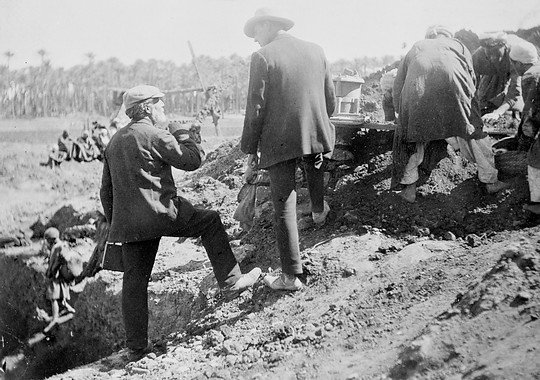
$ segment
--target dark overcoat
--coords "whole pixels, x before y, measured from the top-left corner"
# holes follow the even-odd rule
[[[174,136],[166,130],[158,129],[147,118],[136,122],[132,122],[114,134],[105,151],[104,164],[100,194],[105,216],[110,225],[108,242],[131,242],[149,240],[173,233],[184,226],[193,214],[194,210],[190,202],[177,195],[177,190],[170,166],[189,171],[197,169],[202,163],[198,148],[193,140],[180,138],[181,131],[176,132]]]
[[[471,52],[457,39],[444,38],[426,39],[414,44],[401,63],[394,82],[393,92],[394,106],[399,115],[399,133],[404,142],[425,142],[443,139],[456,136],[468,139],[485,137],[482,133],[482,123],[478,106],[473,99],[475,91],[475,76],[472,63]]]
[[[540,139],[538,134],[540,131],[540,61],[538,61],[523,74],[522,83],[524,101],[523,118],[522,123],[528,119],[533,125],[536,137],[532,146],[528,154],[528,165],[540,170]]]
[[[241,141],[241,148],[244,153],[253,154],[260,152],[259,168],[267,168],[277,163],[310,154],[331,152],[334,148],[335,140],[335,130],[329,119],[335,108],[335,92],[327,61],[322,48],[315,44],[298,39],[286,33],[282,33],[258,51],[252,54],[251,61],[247,105]]]

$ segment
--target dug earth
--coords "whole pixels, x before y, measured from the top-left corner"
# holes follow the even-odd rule
[[[123,330],[120,305],[121,274],[104,270],[84,281],[73,291],[74,318],[34,345],[28,343],[43,328],[46,322],[40,321],[35,308],[45,308],[43,266],[35,256],[39,244],[35,238],[29,246],[5,248],[0,259],[0,315],[2,323],[2,357],[7,365],[7,378],[24,379],[400,379],[540,379],[540,260],[539,229],[521,208],[528,196],[525,178],[510,178],[512,187],[496,195],[488,195],[476,180],[476,169],[457,154],[444,158],[421,188],[416,204],[406,204],[390,190],[390,152],[383,150],[353,165],[342,165],[329,175],[326,197],[332,209],[327,224],[319,228],[309,221],[309,203],[305,188],[300,188],[298,211],[306,287],[298,293],[272,293],[260,282],[239,298],[227,303],[220,297],[203,248],[197,240],[162,239],[149,291],[150,333],[157,350],[136,362],[127,363],[123,349]],[[244,232],[233,218],[246,157],[238,150],[238,140],[229,140],[210,153],[204,167],[190,174],[176,173],[181,195],[200,205],[220,211],[243,270],[258,265],[266,272],[279,270],[268,191],[261,186],[257,194],[257,212],[252,229]],[[3,189],[14,191],[24,183],[43,183],[39,208],[26,209],[22,201],[3,206],[12,230],[29,228],[38,218],[44,227],[61,216],[66,223],[61,232],[72,231],[73,246],[88,257],[94,246],[91,228],[75,227],[89,225],[99,207],[100,162],[85,165],[84,186],[75,163],[67,163],[61,172],[33,166],[27,179],[18,183],[2,182]]]

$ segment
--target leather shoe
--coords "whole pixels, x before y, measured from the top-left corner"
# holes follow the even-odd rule
[[[153,351],[153,347],[152,343],[148,343],[146,347],[141,349],[136,349],[128,348],[127,353],[127,358],[129,362],[133,362],[137,361],[141,359]]]
[[[276,276],[266,275],[263,280],[267,286],[274,290],[278,290],[295,291],[301,290],[303,286],[302,282],[294,275],[289,275],[283,274],[278,277]]]
[[[230,286],[224,287],[221,291],[223,295],[227,300],[231,300],[235,298],[240,294],[255,284],[259,278],[261,274],[261,268],[256,267],[249,272],[241,276],[234,284]]]
[[[327,202],[325,200],[324,202],[323,211],[318,213],[316,212],[312,212],[312,218],[314,223],[318,225],[322,225],[326,222],[326,218],[330,210],[330,208]]]

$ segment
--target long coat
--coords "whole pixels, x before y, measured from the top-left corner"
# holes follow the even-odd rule
[[[194,213],[193,206],[186,200],[178,196],[172,173],[171,166],[188,171],[197,169],[202,163],[198,148],[193,140],[180,138],[181,131],[176,132],[174,136],[167,131],[154,127],[147,118],[136,122],[132,122],[118,131],[111,139],[105,151],[104,164],[100,194],[105,216],[110,225],[108,241],[115,242],[131,242],[148,240],[167,235],[184,226]]]
[[[531,121],[534,127],[536,134],[536,138],[528,153],[528,165],[540,170],[540,137],[538,134],[540,131],[540,61],[539,61],[527,70],[522,77],[522,85],[524,101],[523,118],[522,123],[527,120]]]
[[[334,150],[335,138],[335,130],[329,119],[335,108],[335,92],[327,61],[322,48],[315,44],[298,39],[286,33],[282,33],[258,51],[252,54],[247,105],[241,141],[241,149],[244,153],[253,154],[259,150],[261,155],[259,164],[260,168],[267,168],[277,163],[314,153],[326,153]]]
[[[475,91],[474,73],[471,55],[468,49],[458,40],[444,37],[440,38],[422,40],[414,44],[401,63],[394,83],[393,92],[394,106],[399,115],[399,127],[402,140],[406,142],[425,142],[457,136],[465,139],[484,137],[481,132],[482,128],[482,122],[477,104],[473,99]]]

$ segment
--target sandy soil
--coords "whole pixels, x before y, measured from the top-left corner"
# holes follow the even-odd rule
[[[205,306],[195,313],[184,331],[177,331],[162,339],[156,352],[134,363],[127,363],[122,352],[49,378],[54,379],[211,379],[540,379],[538,355],[540,323],[539,227],[521,208],[528,195],[525,178],[507,179],[513,187],[495,195],[488,195],[477,180],[475,168],[457,154],[443,159],[419,192],[418,202],[409,205],[389,190],[390,155],[379,136],[372,154],[353,165],[342,167],[331,175],[326,196],[332,210],[326,225],[318,228],[310,222],[308,200],[304,189],[299,192],[299,222],[307,288],[297,293],[272,293],[260,283],[233,302],[224,302],[212,287],[211,271],[205,265],[204,251],[194,238],[182,244],[185,256],[170,254],[178,249],[176,241],[165,240],[160,249],[152,286],[164,289],[181,286],[171,269],[191,263],[192,283],[200,287]],[[194,202],[220,211],[244,270],[256,266],[280,271],[272,225],[271,207],[262,200],[261,213],[250,232],[243,232],[233,218],[245,157],[238,151],[237,140],[231,140],[212,153],[204,167],[193,174],[176,173],[181,194]],[[64,201],[81,197],[97,202],[100,162],[86,164],[83,176],[77,163],[67,163],[62,171],[49,171],[27,161],[23,162],[4,160],[4,168],[11,162],[20,175],[16,181],[1,180],[0,193],[8,196],[0,209],[11,230],[27,229],[31,222]],[[28,148],[35,163],[41,154]]]

